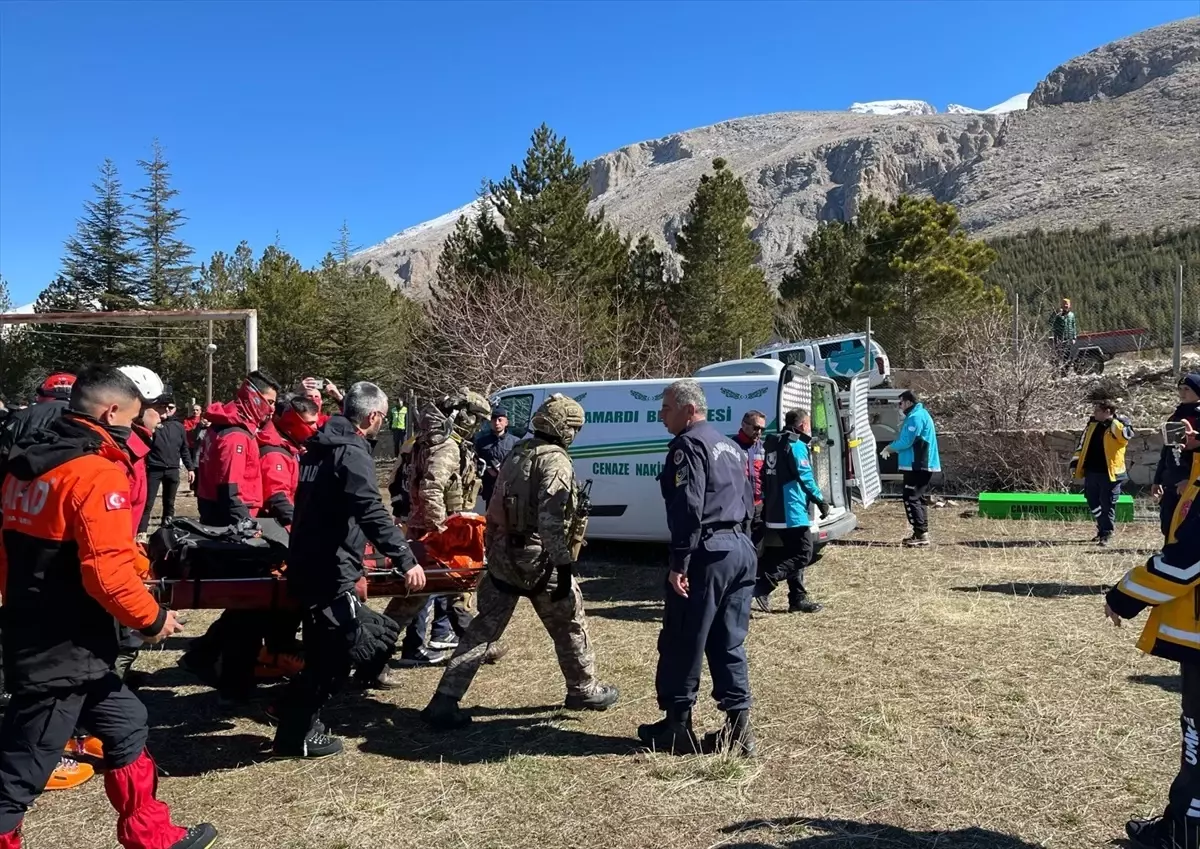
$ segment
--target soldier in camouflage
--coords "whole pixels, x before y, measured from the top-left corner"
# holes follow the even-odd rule
[[[490,416],[490,406],[486,398],[475,392],[464,389],[420,410],[418,435],[413,445],[407,480],[410,502],[407,537],[417,539],[427,532],[442,528],[450,514],[473,511],[482,486],[472,438],[482,422]],[[450,624],[461,639],[472,619],[463,594],[448,598]],[[384,614],[404,624],[414,617],[414,601],[396,596],[388,605]],[[498,645],[491,649],[487,659],[492,663],[504,653]]]
[[[458,706],[485,657],[488,644],[500,638],[522,596],[529,598],[553,641],[567,689],[565,707],[572,710],[605,710],[618,700],[617,688],[598,681],[579,586],[572,573],[587,526],[567,449],[585,422],[582,408],[576,401],[555,393],[535,412],[532,421],[535,437],[519,444],[502,464],[488,510],[485,539],[488,566],[477,592],[478,612],[456,650],[423,717],[436,728],[451,729],[470,723],[472,717]]]

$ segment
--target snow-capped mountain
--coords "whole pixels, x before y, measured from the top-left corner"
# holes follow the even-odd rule
[[[981,110],[957,104],[949,104],[946,111],[951,114],[1006,114],[1010,112],[1025,110],[1031,93],[1022,93],[1009,98],[1001,103],[986,109]]]
[[[938,113],[936,108],[925,101],[899,99],[856,103],[852,104],[849,111],[857,114],[894,116],[899,115],[930,115]]]

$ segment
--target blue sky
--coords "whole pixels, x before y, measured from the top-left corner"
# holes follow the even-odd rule
[[[1027,2],[599,3],[49,2],[0,2],[0,268],[18,303],[32,300],[58,270],[62,249],[105,156],[117,162],[127,191],[141,184],[137,162],[156,136],[165,146],[189,221],[185,233],[201,260],[246,238],[257,251],[276,239],[308,265],[320,260],[345,219],[356,244],[364,247],[471,200],[484,177],[499,178],[523,153],[531,130],[544,120],[566,137],[581,160],[637,141],[748,114],[801,109],[846,109],[853,101],[908,98],[985,108],[1032,87],[1060,62],[1126,34],[1200,12],[1200,0],[1109,2]]]

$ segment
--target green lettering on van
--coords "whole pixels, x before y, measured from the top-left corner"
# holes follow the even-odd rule
[[[724,408],[714,409],[710,408],[707,412],[707,420],[710,422],[728,422],[732,421],[732,407],[726,407]]]
[[[592,474],[599,476],[629,476],[629,463],[621,463],[597,462],[592,465]]]
[[[639,419],[639,411],[592,411],[590,412],[585,412],[585,423],[592,424],[600,423],[611,424],[638,423]]]
[[[659,410],[648,410],[647,412],[646,421],[649,423],[657,423],[659,420]]]
[[[663,468],[663,463],[659,462],[660,463],[640,464],[635,464],[635,476],[641,476],[658,477]]]

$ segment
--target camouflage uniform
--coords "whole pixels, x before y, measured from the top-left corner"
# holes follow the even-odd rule
[[[407,480],[410,502],[407,536],[413,540],[442,525],[451,514],[472,511],[481,491],[482,483],[475,459],[474,446],[470,436],[491,411],[487,400],[477,393],[463,389],[458,395],[445,398],[438,404],[430,404],[422,409],[418,425],[419,433],[413,445]],[[415,606],[405,598],[395,597],[384,611],[387,615],[404,625],[415,616],[421,605]],[[452,596],[453,619],[464,624],[469,616],[464,595]]]
[[[565,447],[543,438],[535,415],[534,426],[539,432],[533,439],[519,444],[503,462],[488,510],[486,533],[487,571],[478,588],[478,612],[460,643],[442,678],[435,697],[456,702],[464,696],[483,660],[487,645],[501,637],[522,594],[529,598],[553,641],[567,687],[569,708],[573,699],[592,697],[609,689],[615,702],[616,692],[598,682],[579,586],[569,569],[578,553],[572,541],[582,539],[582,526],[573,525],[577,494],[572,463]]]

